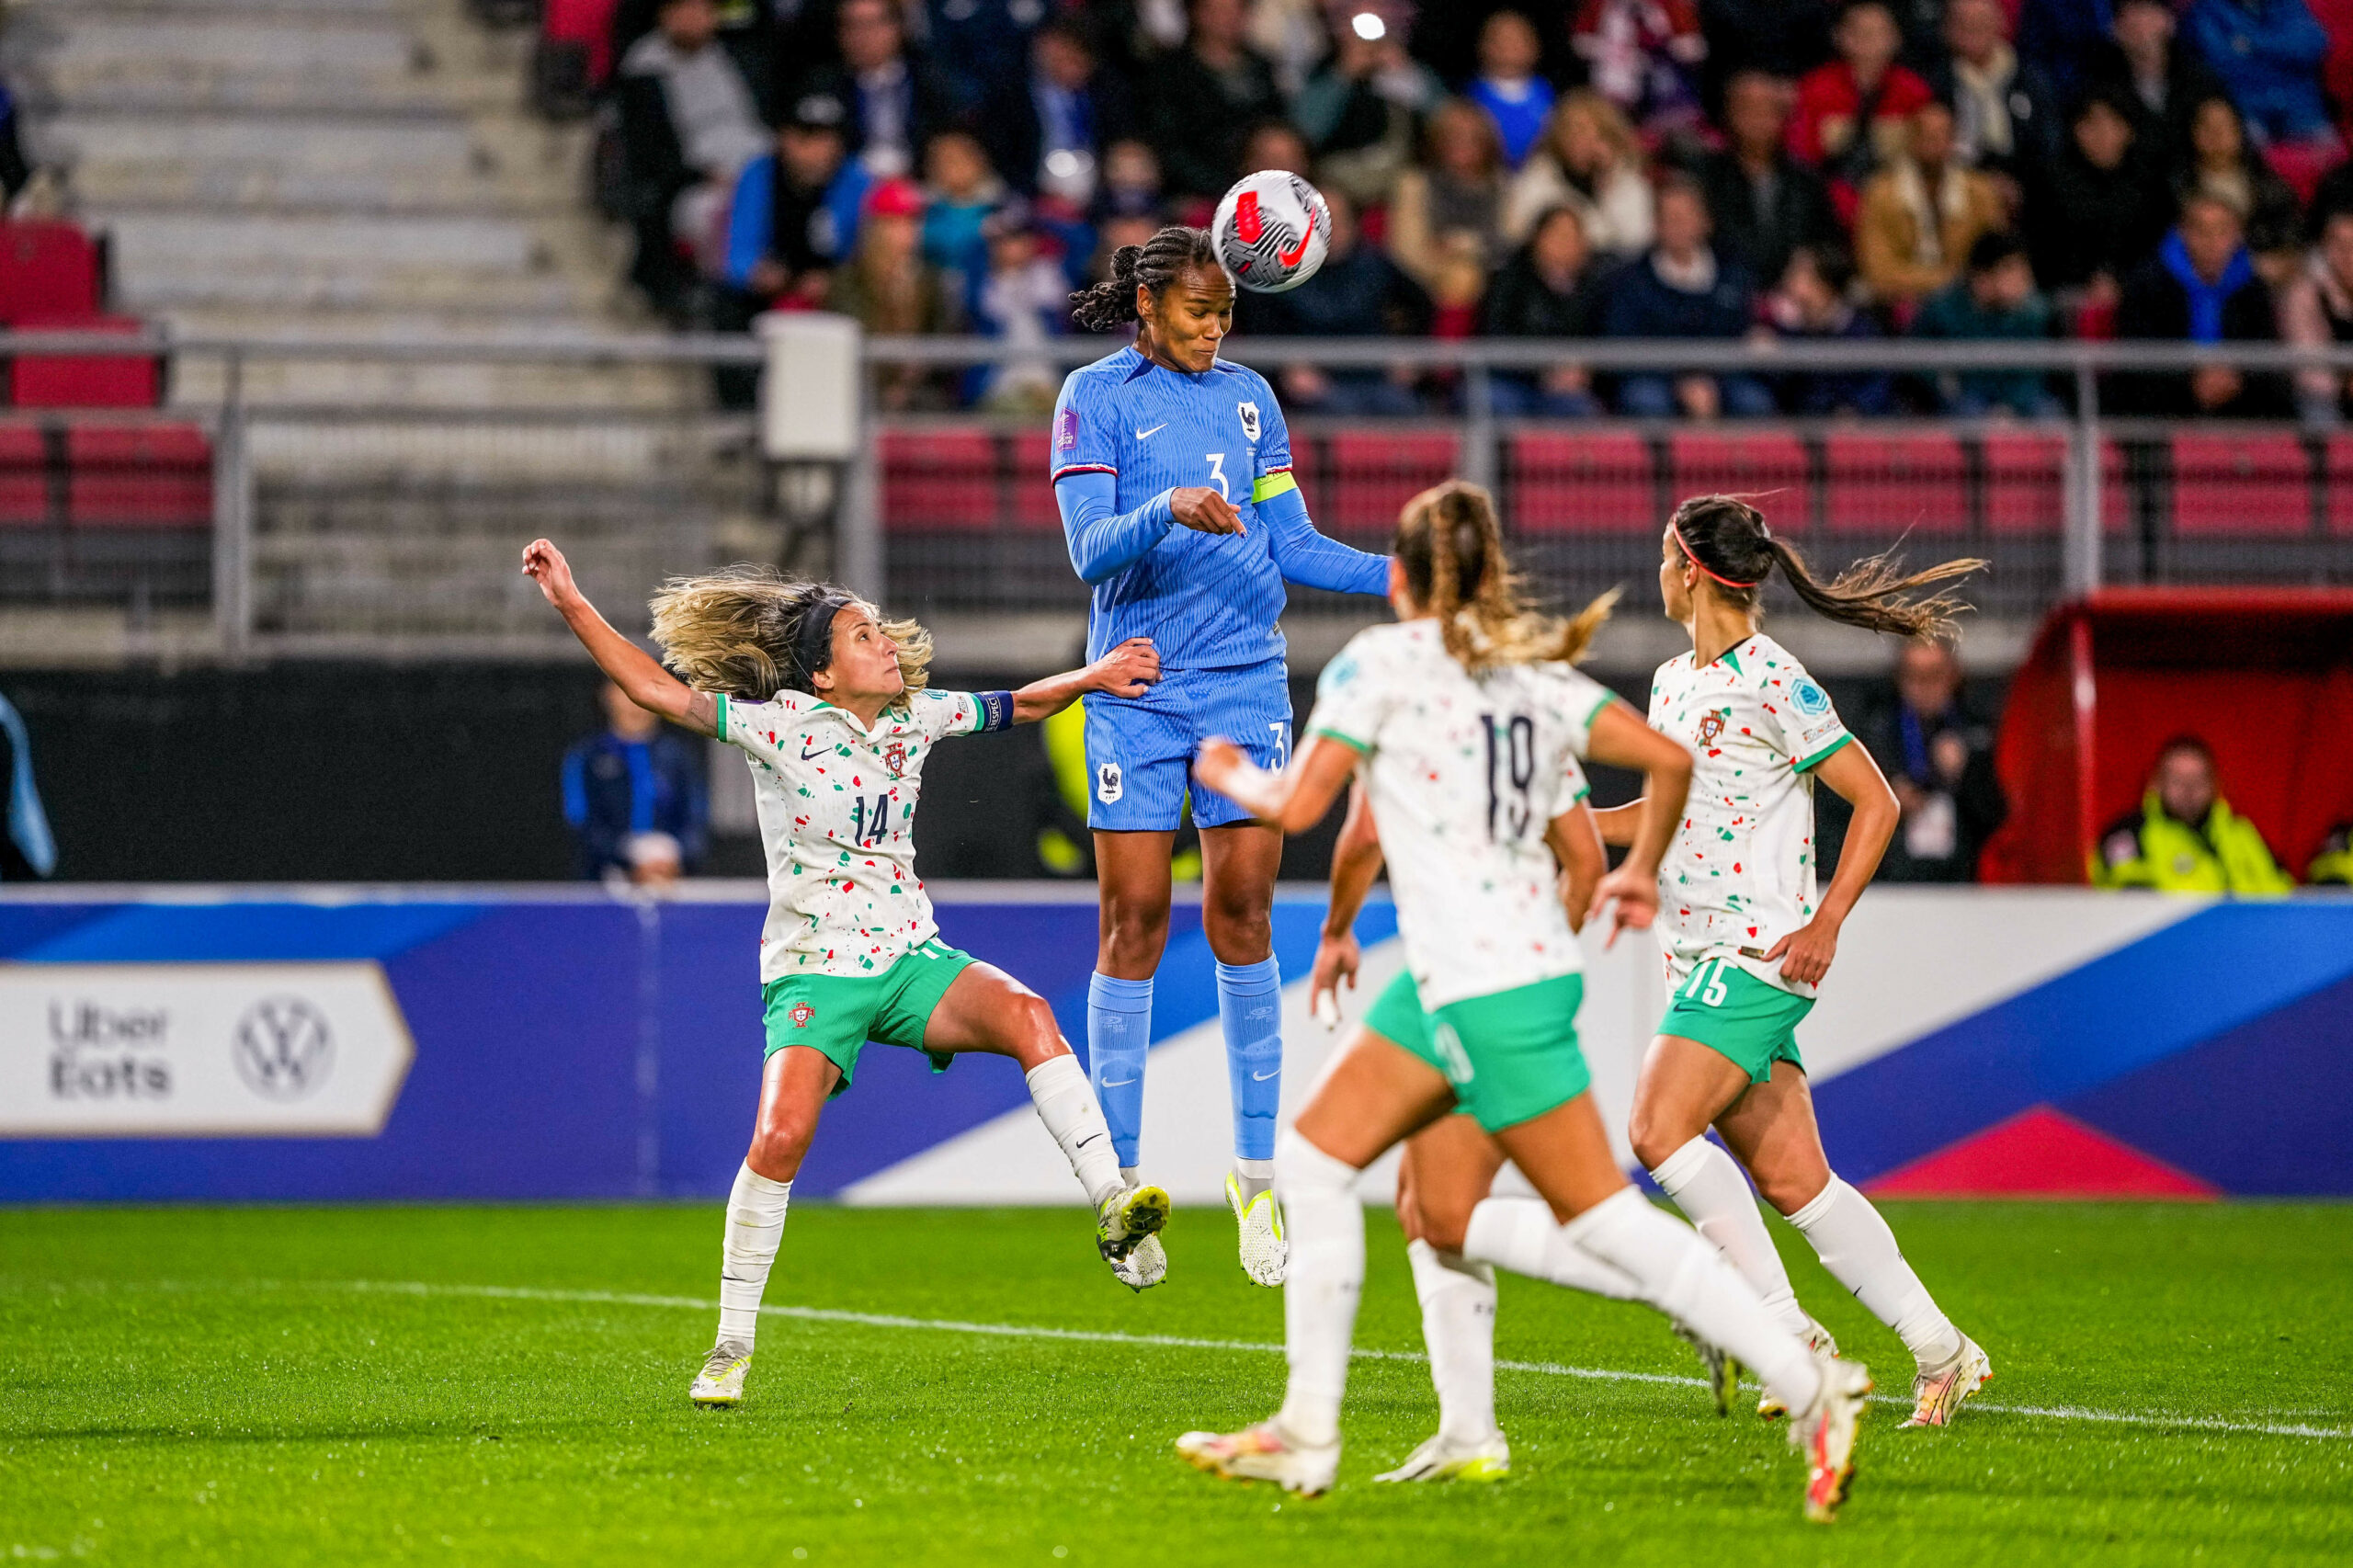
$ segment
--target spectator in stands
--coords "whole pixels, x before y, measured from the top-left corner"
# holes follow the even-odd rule
[[[1466,98],[1442,101],[1426,124],[1420,161],[1399,178],[1392,204],[1386,244],[1392,258],[1426,290],[1437,290],[1440,271],[1467,261],[1482,278],[1497,264],[1501,251],[1501,211],[1505,182],[1503,149],[1492,119]]]
[[[1143,108],[1146,133],[1158,156],[1170,190],[1177,196],[1213,200],[1233,181],[1247,129],[1264,119],[1280,117],[1283,108],[1269,62],[1245,43],[1246,12],[1244,0],[1188,0],[1188,28],[1183,48],[1155,58],[1150,64]]]
[[[773,109],[779,28],[770,6],[749,0],[712,0],[716,13],[716,40],[732,58],[751,90],[765,122]],[[659,13],[668,0],[620,0],[610,7],[609,58],[616,62],[624,61],[636,41],[657,28]]]
[[[1006,190],[976,138],[968,131],[950,131],[933,137],[926,151],[922,252],[926,263],[949,276],[960,294],[988,268],[988,247],[983,226],[1006,200]]]
[[[2073,104],[2089,81],[2088,68],[2109,42],[2110,30],[2124,7],[2114,0],[2023,0],[2017,11],[2017,45],[2021,57],[2044,74],[2061,101]]]
[[[839,97],[811,92],[794,100],[776,138],[776,152],[745,166],[735,186],[722,274],[727,290],[720,323],[722,330],[742,330],[762,309],[816,308],[824,305],[833,273],[854,246],[870,182],[863,167],[847,157],[845,129],[848,110]]]
[[[740,172],[769,149],[770,137],[758,116],[752,90],[731,55],[715,41],[719,17],[711,0],[664,0],[655,28],[637,40],[620,63],[617,91],[620,142],[627,176],[626,204],[637,244],[630,276],[659,311],[683,320],[689,310],[695,278],[717,260],[722,214]]]
[[[1526,236],[1538,214],[1565,204],[1577,210],[1589,245],[1598,255],[1623,260],[1639,255],[1650,246],[1654,232],[1654,199],[1632,131],[1616,107],[1596,93],[1583,89],[1564,95],[1556,104],[1544,138],[1512,181],[1505,199],[1504,234],[1513,244]]]
[[[1117,216],[1157,216],[1164,210],[1164,184],[1159,160],[1147,142],[1131,138],[1110,143],[1105,150],[1101,187],[1094,208],[1098,220]]]
[[[2340,823],[2332,826],[2325,836],[2320,848],[2307,866],[2303,880],[2306,884],[2317,886],[2334,885],[2338,886],[2353,885],[2353,824]]]
[[[2135,129],[2144,154],[2164,167],[2188,155],[2190,112],[2205,98],[2225,92],[2222,81],[2192,51],[2183,48],[2177,40],[2177,17],[2170,0],[2115,0],[2111,40],[2094,50],[2087,67],[2089,85],[2113,92],[2120,101],[2137,106]]]
[[[1271,118],[1248,129],[1237,164],[1237,176],[1265,170],[1283,170],[1306,176],[1313,172],[1313,159],[1305,138],[1291,122]]]
[[[983,118],[983,132],[998,170],[1021,192],[1054,196],[1083,210],[1094,200],[1099,180],[1101,161],[1108,145],[1136,135],[1138,123],[1132,96],[1123,77],[1100,64],[1089,31],[1078,18],[1059,16],[1039,29],[1029,50],[1028,73],[1015,75],[995,96]]]
[[[1588,85],[1607,98],[1647,135],[1690,130],[1702,121],[1698,76],[1708,50],[1694,0],[1581,0],[1569,20],[1570,48],[1586,67]]]
[[[1933,92],[1955,108],[1957,151],[1963,161],[1996,180],[2015,213],[2023,187],[2056,156],[2061,132],[2061,115],[2053,88],[2039,67],[2021,59],[2009,41],[2009,18],[1999,0],[1951,0],[1945,12],[1943,33],[1949,55],[1928,77]]]
[[[1829,239],[1793,247],[1777,284],[1764,300],[1761,315],[1765,329],[1774,338],[1802,342],[1855,341],[1880,338],[1881,329],[1869,312],[1857,309],[1849,298],[1855,276],[1852,261],[1838,242]],[[1791,372],[1774,379],[1777,399],[1782,411],[1804,416],[1847,415],[1880,415],[1894,412],[1893,378],[1881,370]]]
[[[2037,286],[2023,240],[2011,233],[1997,230],[1979,235],[1968,252],[1965,276],[1926,299],[1911,325],[1915,337],[1951,341],[2045,341],[2054,334],[2052,304]],[[2064,408],[2048,387],[2046,374],[2037,369],[1990,369],[1944,373],[1937,381],[1945,412],[1970,418],[2003,412],[2025,418],[2057,418]]]
[[[2342,147],[2320,85],[2321,66],[2330,49],[2330,40],[2303,0],[2195,0],[2181,18],[2185,39],[2222,79],[2234,101],[2260,142],[2303,143],[2333,152]]]
[[[1899,308],[1912,305],[1955,278],[1978,236],[2006,225],[2003,199],[1988,180],[1961,161],[1954,143],[1955,118],[1949,106],[1928,98],[1911,112],[1905,148],[1866,187],[1855,230],[1859,269],[1875,299]]]
[[[2139,810],[2111,824],[2090,858],[2093,886],[2186,892],[2277,893],[2291,890],[2294,881],[2278,865],[2259,829],[2232,810],[2219,793],[2215,757],[2205,741],[2186,734],[2168,741],[2159,753]]]
[[[1540,137],[1554,101],[1553,86],[1540,74],[1541,47],[1535,27],[1519,11],[1505,10],[1492,14],[1482,26],[1478,42],[1479,74],[1465,87],[1465,96],[1488,114],[1496,127],[1507,165],[1516,171]]]
[[[1699,0],[1701,27],[1710,49],[1705,67],[1711,97],[1741,71],[1754,71],[1786,81],[1793,81],[1823,62],[1832,52],[1830,39],[1840,6],[1839,0]]]
[[[1785,81],[1751,70],[1732,76],[1724,94],[1725,148],[1699,158],[1694,172],[1709,202],[1716,253],[1741,264],[1754,278],[1779,278],[1794,248],[1844,239],[1826,187],[1818,175],[1791,158],[1783,145],[1791,92]]]
[[[1039,0],[926,0],[913,8],[924,13],[915,30],[926,51],[951,85],[958,105],[983,105],[1002,84],[1020,82],[1048,7]],[[807,0],[783,0],[783,5],[805,4]],[[892,0],[893,6],[905,6],[908,0]],[[777,4],[779,0],[755,0],[760,4]]]
[[[972,323],[974,330],[1011,347],[1040,347],[1068,327],[1071,281],[1061,267],[1042,251],[1039,233],[1027,211],[1017,202],[994,214],[986,223],[988,270],[974,294]],[[983,372],[975,390],[977,401],[989,411],[1042,417],[1051,415],[1063,370],[1050,358],[1003,361]]]
[[[1910,642],[1900,650],[1890,692],[1866,709],[1855,731],[1885,772],[1900,804],[1899,826],[1881,863],[1878,880],[1899,882],[1952,883],[1975,881],[1982,847],[2007,816],[2007,802],[1995,769],[1993,729],[1964,700],[1961,665],[1952,647],[1941,642]]]
[[[1243,293],[1239,301],[1245,335],[1310,336],[1418,335],[1428,328],[1431,311],[1427,297],[1385,254],[1361,242],[1353,203],[1344,192],[1327,188],[1324,193],[1331,211],[1331,237],[1326,260],[1315,276],[1296,289],[1279,294]],[[1418,412],[1411,367],[1334,369],[1295,364],[1282,367],[1274,377],[1288,410],[1343,415],[1403,415]]]
[[[2093,304],[2112,310],[2120,280],[2151,253],[2169,222],[2171,209],[2162,174],[2144,152],[2135,129],[2133,111],[2112,86],[2097,86],[2086,93],[2075,108],[2066,145],[2029,189],[2026,228],[2035,273],[2049,289],[2087,289]]]
[[[2318,348],[2343,347],[2353,344],[2353,212],[2338,211],[2326,218],[2320,240],[2280,299],[2279,310],[2282,340],[2297,347]],[[2335,426],[2353,412],[2353,377],[2325,368],[2297,371],[2297,404],[2300,417],[2309,424]]]
[[[926,264],[922,256],[923,196],[912,182],[896,178],[880,181],[868,192],[851,262],[835,272],[826,307],[858,320],[869,335],[938,335],[955,331],[961,316],[951,282],[939,269]],[[941,378],[923,366],[890,366],[878,372],[877,393],[882,407],[894,411],[940,404],[944,398]]]
[[[828,94],[849,108],[847,130],[851,152],[873,179],[906,175],[915,167],[915,153],[938,132],[960,123],[953,87],[929,62],[908,51],[904,18],[892,0],[841,0],[835,23],[840,62],[818,66],[801,79],[797,95]]]
[[[2238,211],[2230,203],[2200,191],[2185,199],[2178,223],[2163,240],[2156,253],[2124,282],[2115,325],[2120,338],[2203,343],[2274,341],[2278,328],[2271,295],[2245,247]],[[2106,402],[2120,413],[2177,416],[2189,415],[2282,418],[2291,407],[2285,383],[2274,376],[2209,365],[2189,372],[2117,375]]]
[[[1749,277],[1736,263],[1719,261],[1709,245],[1710,224],[1705,198],[1688,176],[1677,175],[1663,183],[1657,201],[1657,242],[1644,256],[1623,268],[1611,281],[1602,315],[1602,335],[1622,338],[1739,338],[1747,335],[1753,316],[1754,290]],[[1712,419],[1722,415],[1760,415],[1775,412],[1771,392],[1758,379],[1746,374],[1639,372],[1621,377],[1616,396],[1620,413],[1634,417]]]
[[[1596,335],[1603,293],[1576,210],[1562,205],[1539,217],[1530,235],[1491,280],[1483,303],[1482,332],[1490,336],[1553,339]],[[1537,372],[1500,372],[1490,381],[1494,412],[1504,416],[1586,417],[1600,414],[1589,370],[1574,363],[1558,363]]]
[[[5,81],[0,81],[0,215],[4,213],[30,179],[31,170],[21,145],[15,101]]]
[[[2238,213],[2248,247],[2259,261],[2301,250],[2302,213],[2295,193],[2248,142],[2241,116],[2227,97],[2216,93],[2197,103],[2189,119],[2189,153],[2174,173],[2174,191],[2177,202],[2194,191],[2227,203]],[[2275,272],[2284,278],[2298,258],[2288,256]]]
[[[567,749],[561,768],[563,812],[574,838],[576,873],[583,878],[656,887],[667,885],[699,864],[707,845],[708,798],[696,743],[635,705],[619,687],[608,683],[600,693],[608,726]]]
[[[1445,97],[1445,87],[1436,74],[1407,52],[1404,28],[1376,12],[1360,12],[1380,25],[1361,31],[1351,25],[1338,29],[1334,53],[1310,78],[1292,105],[1292,115],[1317,156],[1316,176],[1322,189],[1338,188],[1361,209],[1386,205],[1397,180],[1414,158],[1420,119]]]
[[[1932,95],[1923,78],[1895,62],[1903,40],[1889,7],[1880,0],[1851,0],[1841,12],[1833,36],[1838,57],[1807,73],[1799,83],[1795,110],[1788,132],[1790,150],[1798,160],[1818,169],[1833,187],[1834,195],[1849,208],[1872,175],[1903,151],[1906,121]]]

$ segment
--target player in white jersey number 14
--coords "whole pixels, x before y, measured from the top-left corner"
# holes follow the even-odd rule
[[[925,759],[938,740],[1043,720],[1089,692],[1133,699],[1160,675],[1151,643],[1131,639],[1086,668],[1008,692],[962,693],[925,690],[931,640],[913,622],[885,623],[873,607],[841,590],[748,568],[669,582],[654,601],[654,633],[678,678],[612,629],[578,590],[563,555],[543,539],[526,548],[522,564],[609,678],[643,709],[747,753],[767,862],[771,908],[760,948],[765,1064],[755,1133],[727,1205],[718,1337],[690,1391],[696,1403],[727,1406],[742,1399],[763,1291],[778,1251],[791,1188],[827,1098],[848,1090],[868,1041],[921,1049],[939,1071],[961,1052],[1007,1055],[1022,1066],[1034,1106],[1096,1209],[1097,1250],[1123,1282],[1142,1287],[1135,1258],[1166,1221],[1169,1199],[1159,1187],[1123,1180],[1102,1113],[1046,1002],[1007,974],[943,944],[914,862],[913,822]]]

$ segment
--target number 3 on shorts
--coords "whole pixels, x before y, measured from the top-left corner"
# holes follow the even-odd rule
[[[1724,959],[1711,960],[1702,960],[1695,966],[1690,977],[1679,993],[1682,997],[1699,1000],[1711,1007],[1722,1006],[1729,994],[1723,980]]]

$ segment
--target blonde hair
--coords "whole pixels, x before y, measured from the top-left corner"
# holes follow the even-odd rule
[[[663,649],[665,665],[695,688],[760,702],[787,688],[815,694],[813,676],[830,663],[830,646],[805,669],[795,649],[809,615],[828,604],[864,610],[896,645],[898,663],[908,695],[926,688],[933,649],[932,635],[915,619],[889,620],[870,602],[829,584],[789,579],[771,567],[744,564],[701,575],[669,578],[650,601],[653,637]]]
[[[1640,143],[1629,119],[1617,104],[1593,88],[1579,88],[1563,95],[1556,104],[1545,128],[1542,145],[1559,162],[1557,144],[1570,117],[1581,115],[1589,119],[1599,139],[1610,149],[1617,166],[1640,169],[1642,161]]]
[[[1608,615],[1619,593],[1611,588],[1567,620],[1530,608],[1505,552],[1496,512],[1490,494],[1476,485],[1453,479],[1425,491],[1408,502],[1400,516],[1393,547],[1414,601],[1438,619],[1446,651],[1473,675],[1502,665],[1581,659]]]

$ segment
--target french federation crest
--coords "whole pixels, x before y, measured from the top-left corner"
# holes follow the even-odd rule
[[[902,775],[907,757],[907,748],[904,741],[892,741],[883,751],[883,760],[894,778]]]
[[[1246,440],[1254,443],[1259,440],[1261,436],[1261,418],[1259,409],[1254,402],[1242,402],[1237,404],[1241,426]]]

